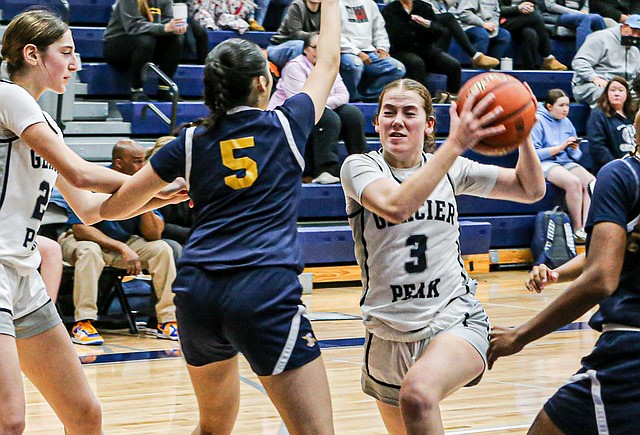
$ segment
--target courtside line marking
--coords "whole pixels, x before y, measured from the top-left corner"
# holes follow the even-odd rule
[[[102,353],[97,355],[89,354],[78,355],[84,365],[141,361],[144,360],[151,360],[181,357],[181,352],[179,348],[167,349],[106,354]],[[363,346],[364,342],[364,337],[352,337],[354,338],[331,339],[319,340],[319,344],[322,349],[326,350],[334,348],[357,347]],[[591,329],[586,322],[574,322],[554,332],[565,332],[585,330],[590,331]],[[127,346],[117,346],[121,348]]]

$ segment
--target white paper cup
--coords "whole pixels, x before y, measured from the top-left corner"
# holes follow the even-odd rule
[[[182,19],[186,21],[188,17],[188,11],[187,4],[183,3],[177,3],[173,4],[173,17],[177,19]]]

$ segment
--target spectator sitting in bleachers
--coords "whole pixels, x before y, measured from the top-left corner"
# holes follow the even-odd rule
[[[155,62],[166,75],[172,78],[177,70],[182,51],[183,41],[183,35],[187,29],[186,20],[173,18],[172,4],[171,0],[158,0],[155,7],[150,7],[148,0],[117,0],[114,5],[112,13],[104,35],[104,55],[107,62],[118,68],[127,70],[130,76],[132,101],[149,101],[143,90],[142,69],[147,62]],[[168,85],[158,85],[158,99],[167,101],[171,99]]]
[[[261,26],[263,26],[271,0],[256,0],[255,22]],[[288,8],[291,3],[291,0],[288,0],[282,4],[285,4]],[[287,12],[285,7],[282,16],[280,20],[281,22]]]
[[[73,295],[76,325],[72,329],[72,342],[90,346],[105,342],[91,322],[97,319],[98,280],[105,265],[126,269],[128,274],[139,275],[145,268],[151,276],[158,302],[155,307],[158,323],[155,335],[159,338],[174,340],[179,339],[171,286],[176,276],[176,267],[171,249],[168,244],[160,239],[164,226],[161,215],[155,211],[150,211],[130,219],[119,221],[102,221],[93,225],[84,225],[72,211],[68,208],[71,229],[61,235],[58,240],[62,248],[64,260],[75,266]],[[136,142],[128,139],[119,141],[114,147],[112,155],[112,169],[132,176],[144,165],[144,149]]]
[[[545,0],[539,2],[543,17],[546,23],[551,23],[557,26],[561,26],[575,31],[576,35],[576,50],[580,48],[588,35],[595,31],[601,30],[606,27],[604,20],[601,16],[595,13],[589,13],[589,0]]]
[[[610,161],[624,156],[635,149],[635,128],[633,123],[635,115],[635,105],[629,95],[629,85],[623,77],[614,77],[606,86],[597,103],[597,107],[592,110],[587,125],[587,137],[589,141],[589,149],[593,162],[593,171],[596,175],[600,168]]]
[[[171,246],[174,253],[174,259],[178,259],[180,256],[189,236],[193,222],[193,213],[188,201],[177,204],[173,204],[163,207],[159,210],[163,217],[165,225],[162,234],[162,239],[166,241]],[[175,136],[163,136],[158,138],[152,148],[148,148],[145,152],[145,159],[146,163],[160,148],[175,139]]]
[[[590,8],[593,13],[598,14],[603,17],[607,27],[612,27],[616,26],[620,23],[624,23],[630,15],[640,13],[640,3],[636,0],[590,0]]]
[[[337,150],[338,146],[338,140],[342,138],[349,154],[362,153],[366,151],[366,139],[364,135],[364,118],[362,112],[354,106],[348,104],[349,94],[342,78],[338,75],[329,96],[322,116],[313,129],[308,139],[305,156],[307,167],[306,171],[312,171],[313,183],[326,184],[338,183],[340,166]],[[287,99],[301,91],[316,62],[316,48],[319,36],[316,32],[311,34],[304,42],[303,54],[290,61],[285,67],[268,104],[268,109],[273,110]]]
[[[580,142],[574,126],[568,117],[570,105],[569,97],[560,89],[550,89],[537,113],[538,122],[534,126],[531,132],[531,137],[541,162],[546,180],[565,191],[565,200],[577,242],[585,243],[586,237],[584,226],[590,204],[590,198],[587,188],[588,184],[596,178],[577,162],[580,158],[582,153],[579,147]]]
[[[186,33],[184,34],[183,55],[193,55],[199,64],[204,64],[209,50],[209,40],[207,31],[198,21],[193,18],[193,14],[189,10],[188,15],[187,24],[188,24]],[[175,4],[185,0],[174,1]]]
[[[537,64],[536,59],[537,55],[542,56],[541,70],[566,71],[567,67],[556,59],[551,53],[552,49],[550,37],[541,14],[535,8],[535,4],[529,1],[517,0],[500,0],[501,26],[510,32],[512,39],[518,48],[523,69],[535,69]]]
[[[456,98],[460,88],[462,75],[460,62],[456,59],[441,49],[437,43],[445,31],[444,27],[436,19],[436,15],[430,3],[420,0],[394,0],[383,9],[382,13],[391,44],[390,54],[404,64],[406,69],[406,77],[423,84],[428,73],[442,74],[447,76],[446,92],[440,92],[436,99],[437,103],[447,103]]]
[[[320,28],[320,12],[321,4],[319,0],[294,0],[288,9],[286,14],[277,32],[270,40],[273,45],[267,46],[267,52],[269,60],[282,70],[288,61],[303,53],[304,39],[308,37],[312,32],[318,32]]]
[[[572,81],[572,91],[575,101],[588,104],[594,108],[598,99],[602,93],[609,80],[616,76],[620,76],[627,80],[632,80],[640,68],[640,52],[637,47],[629,45],[623,45],[623,36],[629,36],[640,37],[640,15],[631,15],[624,24],[592,33],[585,41],[576,54],[571,64],[574,74]],[[633,116],[630,117],[632,123]]]
[[[386,84],[403,77],[405,73],[405,68],[403,64],[389,55],[390,42],[385,27],[385,23],[377,4],[372,0],[340,0],[341,16],[341,58],[340,73],[349,92],[351,101],[375,101]]]
[[[442,32],[436,44],[443,52],[448,52],[452,39],[454,39],[471,59],[473,68],[480,69],[487,69],[495,68],[500,64],[499,60],[476,50],[461,26],[455,15],[449,11],[450,3],[455,4],[455,2],[440,0],[429,0],[427,1],[432,7],[432,9],[435,14],[433,20],[439,24]]]
[[[232,30],[242,33],[248,30],[257,31],[264,31],[264,29],[255,19],[256,4],[250,0],[187,0],[190,13],[197,22],[206,29],[215,30],[225,29]]]
[[[456,9],[456,15],[462,27],[476,50],[498,59],[503,58],[509,47],[511,42],[511,34],[505,29],[500,27],[500,9],[499,0],[460,0]]]

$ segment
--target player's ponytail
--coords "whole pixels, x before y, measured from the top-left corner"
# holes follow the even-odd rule
[[[266,58],[258,46],[250,41],[234,38],[217,45],[210,53],[207,58],[204,74],[204,91],[205,103],[211,112],[210,116],[204,121],[209,130],[214,127],[219,120],[225,116],[227,111],[235,107],[242,105],[254,106],[257,102],[257,95],[254,91],[253,81],[256,77],[268,75]]]

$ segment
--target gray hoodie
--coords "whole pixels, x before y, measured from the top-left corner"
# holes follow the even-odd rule
[[[483,27],[484,22],[491,22],[499,26],[500,16],[500,7],[499,0],[460,0],[456,11],[456,15],[461,26],[465,30],[475,26]]]
[[[640,52],[637,47],[626,47],[621,45],[621,27],[617,26],[597,31],[589,35],[574,57],[571,65],[574,72],[572,82],[574,86],[586,83],[591,83],[595,77],[599,76],[608,81],[615,76],[622,76],[628,81],[632,80],[640,68]]]

